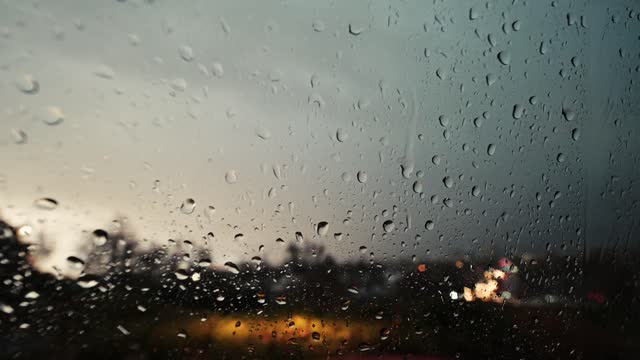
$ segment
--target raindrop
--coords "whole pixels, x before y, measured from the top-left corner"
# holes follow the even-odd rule
[[[432,163],[437,166],[441,163],[441,157],[437,155],[436,155],[432,157]]]
[[[443,184],[444,184],[446,188],[451,188],[453,185],[453,181],[451,177],[447,176],[443,178]]]
[[[177,269],[174,274],[178,280],[182,281],[188,279],[189,277],[187,271],[184,269]]]
[[[317,234],[320,236],[324,236],[328,233],[329,229],[329,225],[327,222],[323,221],[322,221],[317,224]]]
[[[183,202],[180,207],[180,211],[184,214],[192,214],[196,208],[196,204],[195,200],[191,198],[186,198]]]
[[[98,66],[98,68],[94,71],[94,75],[100,78],[109,80],[114,78],[115,76],[115,71],[107,65],[102,64]]]
[[[66,258],[68,259],[67,260],[73,268],[80,269],[83,267],[84,267],[85,263],[83,260],[75,256],[70,256]]]
[[[182,78],[176,78],[171,82],[170,87],[175,91],[184,92],[187,88],[188,85],[186,80]]]
[[[446,127],[448,126],[450,122],[449,118],[444,115],[440,115],[439,118],[439,122],[441,126]]]
[[[498,59],[502,65],[509,65],[511,61],[511,55],[509,51],[505,50],[504,51],[500,51],[497,56]]]
[[[52,210],[56,209],[59,204],[58,204],[57,200],[56,200],[52,198],[44,197],[42,198],[36,199],[34,202],[34,206],[40,209],[45,210]]]
[[[235,170],[229,170],[225,175],[225,181],[229,184],[233,184],[237,182],[237,174]]]
[[[241,233],[237,233],[239,234],[234,235],[234,240],[237,241],[243,241],[244,239],[244,235]]]
[[[194,58],[194,54],[193,50],[190,46],[186,45],[184,45],[179,48],[179,54],[181,58],[185,61],[189,62],[193,60]]]
[[[219,78],[221,78],[224,74],[224,69],[222,64],[218,62],[216,62],[212,64],[212,71],[215,76]]]
[[[427,222],[426,220],[425,227],[426,229],[431,231],[432,230],[435,228],[435,225],[433,221],[429,220]]]
[[[469,11],[469,19],[471,20],[475,20],[479,18],[479,15],[476,9],[472,8]]]
[[[296,240],[298,243],[302,243],[304,239],[302,233],[300,232],[296,232],[295,235]]]
[[[102,246],[107,243],[108,237],[108,233],[105,231],[101,229],[97,229],[93,231],[93,242],[95,246]]]
[[[368,176],[366,172],[364,171],[359,171],[357,174],[357,178],[360,183],[366,183],[368,179]]]
[[[580,130],[576,128],[574,128],[571,133],[571,136],[574,141],[578,141],[580,137]]]
[[[231,262],[226,262],[224,265],[226,269],[234,274],[239,274],[240,271],[238,266],[235,263]]]
[[[347,132],[343,129],[342,128],[338,128],[336,132],[336,139],[340,142],[344,142],[347,140],[349,136]]]
[[[81,287],[87,289],[87,288],[91,288],[97,285],[98,285],[99,281],[98,282],[99,278],[95,275],[85,275],[77,279],[76,283]]]
[[[349,24],[348,29],[350,34],[356,36],[360,35],[362,33],[363,29],[357,25]]]
[[[52,106],[47,108],[47,110],[44,115],[43,121],[48,125],[53,126],[61,124],[65,119],[65,116],[61,108],[54,106]]]
[[[565,161],[566,159],[566,155],[563,153],[559,153],[557,156],[557,161],[561,163]]]
[[[524,108],[522,105],[518,104],[514,105],[512,114],[513,118],[517,120],[521,118],[524,112]]]
[[[267,129],[263,127],[258,127],[257,129],[256,127],[255,133],[258,137],[264,140],[270,139],[272,135],[270,131]]]
[[[326,27],[323,21],[319,20],[314,20],[312,23],[312,27],[315,32],[322,32],[324,31]]]
[[[393,221],[391,220],[386,220],[383,224],[383,228],[386,233],[390,233],[395,229],[395,225]]]
[[[40,296],[39,293],[38,293],[34,291],[29,291],[25,296],[26,299],[36,299]]]
[[[11,134],[15,143],[21,145],[19,144],[23,144],[27,143],[28,137],[28,136],[25,131],[24,131],[20,129],[11,129]]]
[[[495,144],[489,144],[487,148],[487,153],[489,156],[493,156],[495,154],[496,148]]]
[[[38,93],[40,89],[40,86],[38,81],[34,79],[34,77],[30,74],[26,74],[19,76],[16,80],[15,84],[18,90],[25,94],[33,95]]]
[[[576,115],[574,111],[570,109],[563,106],[562,110],[562,114],[565,119],[565,120],[570,121],[574,120],[574,119]]]
[[[423,186],[421,182],[417,181],[416,180],[413,184],[413,190],[414,192],[419,194],[423,193]]]
[[[318,341],[319,341],[321,337],[320,333],[314,331],[312,334],[312,336],[313,340]]]
[[[474,197],[476,197],[480,195],[480,190],[478,186],[473,186],[471,192]]]

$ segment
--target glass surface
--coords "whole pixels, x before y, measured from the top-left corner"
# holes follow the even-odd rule
[[[640,4],[634,0],[369,1],[237,0],[0,0],[0,349],[2,358],[261,358],[430,359],[479,358],[630,359],[640,353],[640,120]]]

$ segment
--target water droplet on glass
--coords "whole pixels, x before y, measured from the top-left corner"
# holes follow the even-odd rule
[[[423,193],[423,186],[421,182],[417,181],[416,180],[413,184],[413,190],[414,192],[419,194]]]
[[[180,207],[180,211],[184,214],[192,214],[196,208],[196,204],[195,200],[191,198],[186,198],[183,202]]]
[[[449,118],[444,115],[440,115],[439,118],[439,122],[441,126],[445,127],[449,125]]]
[[[222,64],[218,62],[216,62],[212,64],[212,71],[215,76],[219,78],[221,78],[224,74],[224,69]]]
[[[34,206],[40,209],[45,210],[53,210],[57,208],[58,204],[57,200],[56,200],[52,198],[45,197],[37,199],[34,202]]]
[[[91,288],[97,285],[98,285],[99,281],[98,282],[99,278],[95,275],[84,275],[76,280],[76,283],[81,287],[87,289],[87,288]]]
[[[513,118],[517,120],[521,118],[524,112],[524,107],[522,106],[523,105],[518,104],[514,105],[512,113]]]
[[[15,84],[18,90],[25,94],[33,95],[38,93],[40,89],[40,86],[38,81],[34,79],[34,77],[30,74],[26,74],[19,76],[16,80]]]
[[[472,195],[476,197],[480,195],[480,190],[478,186],[473,186],[471,191]]]
[[[437,166],[441,163],[441,159],[440,156],[436,155],[432,157],[432,163]]]
[[[562,110],[562,114],[565,119],[565,120],[570,121],[574,120],[574,119],[576,115],[574,111],[568,108],[563,106]]]
[[[68,258],[67,256],[67,261],[73,268],[77,269],[81,269],[84,267],[85,263],[83,260],[75,256],[69,256]]]
[[[312,27],[315,32],[320,32],[324,31],[326,27],[323,21],[319,20],[314,20],[312,23]]]
[[[426,229],[431,231],[432,230],[435,228],[435,225],[433,221],[429,220],[427,222],[426,220],[425,227]]]
[[[102,246],[107,243],[108,237],[108,233],[105,231],[101,229],[95,229],[92,234],[93,238],[93,242],[95,246]]]
[[[240,271],[238,266],[235,263],[231,262],[226,262],[224,265],[227,270],[234,274],[239,274]]]
[[[357,174],[357,178],[360,183],[366,183],[368,179],[368,176],[366,172],[364,171],[359,171]]]
[[[453,185],[453,181],[451,177],[447,176],[443,178],[443,184],[444,184],[446,188],[451,188]]]
[[[238,181],[237,174],[235,170],[229,170],[225,175],[225,181],[229,184],[233,184],[237,182]]]
[[[115,76],[115,71],[107,65],[102,64],[98,66],[94,72],[94,76],[95,75],[100,78],[109,80],[114,78]]]
[[[185,61],[189,62],[193,60],[194,58],[194,54],[193,50],[190,46],[186,45],[184,45],[179,48],[179,54],[181,58]]]
[[[574,128],[571,133],[571,136],[574,141],[578,141],[580,137],[580,130],[576,128]]]
[[[345,142],[348,138],[348,134],[344,129],[340,128],[338,128],[336,132],[336,139],[340,142]]]
[[[511,55],[509,51],[505,50],[504,51],[500,51],[497,56],[497,57],[499,61],[502,65],[509,65],[511,61]]]
[[[11,135],[13,139],[16,144],[23,144],[27,143],[28,139],[28,136],[25,131],[24,131],[20,129],[12,129],[11,131]]]
[[[239,234],[234,235],[234,240],[237,241],[243,241],[244,239],[244,235],[241,233],[237,233]]]
[[[321,236],[325,236],[328,233],[329,229],[329,225],[327,222],[323,221],[322,221],[317,224],[317,234]]]
[[[363,28],[357,25],[351,24],[349,24],[348,29],[350,34],[356,36],[360,35],[362,33],[363,29]]]
[[[566,159],[566,155],[563,153],[559,153],[557,156],[557,161],[561,163],[565,161]]]
[[[386,233],[390,233],[395,229],[395,225],[393,221],[391,220],[386,220],[383,224],[383,228]]]
[[[256,127],[255,133],[258,137],[264,140],[270,139],[272,135],[270,131],[267,129],[263,127],[258,127],[257,129]]]
[[[184,92],[187,88],[188,85],[186,80],[182,78],[176,78],[171,82],[170,87],[175,91]]]
[[[44,115],[43,121],[48,125],[53,126],[61,124],[65,119],[65,116],[61,108],[54,106],[50,106],[52,107],[48,107]]]
[[[489,156],[493,156],[495,153],[496,149],[496,145],[494,144],[489,144],[487,148],[487,153]]]
[[[314,331],[313,333],[312,331],[312,339],[316,341],[319,341],[321,337],[320,333]]]

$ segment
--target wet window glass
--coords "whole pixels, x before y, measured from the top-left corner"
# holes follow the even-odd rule
[[[3,358],[164,358],[525,359],[630,359],[640,352],[640,121],[640,3],[630,0],[370,1],[0,0],[0,346]]]

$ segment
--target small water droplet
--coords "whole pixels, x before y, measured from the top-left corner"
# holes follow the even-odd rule
[[[439,118],[439,122],[441,126],[446,127],[448,126],[450,121],[449,118],[444,115],[440,115]]]
[[[183,78],[176,78],[171,82],[170,87],[175,91],[183,92],[187,89],[188,85],[186,80]]]
[[[110,67],[106,65],[102,64],[98,66],[94,72],[94,75],[100,78],[110,80],[114,78],[116,74],[114,70]]]
[[[57,208],[59,204],[58,204],[57,200],[56,200],[52,198],[44,197],[42,198],[36,199],[34,202],[34,206],[40,209],[45,210],[53,210]]]
[[[264,140],[270,139],[272,135],[271,133],[267,128],[263,127],[258,127],[257,129],[256,127],[255,133],[258,137]]]
[[[312,23],[312,27],[315,32],[322,32],[324,31],[326,27],[323,21],[319,20],[314,20]]]
[[[316,341],[319,341],[321,337],[320,333],[314,331],[313,333],[312,331],[312,339]]]
[[[38,93],[40,89],[40,86],[38,81],[34,79],[33,75],[29,74],[20,75],[16,80],[15,84],[18,90],[25,94],[33,95]]]
[[[565,119],[565,120],[570,121],[574,120],[576,115],[574,111],[568,108],[563,106],[562,110],[562,114]]]
[[[440,156],[436,155],[432,157],[432,163],[437,166],[441,163],[441,159]]]
[[[55,106],[51,106],[49,107],[48,107],[44,115],[43,121],[48,125],[53,126],[61,124],[65,119],[65,116],[61,108]]]
[[[95,287],[99,282],[99,278],[95,275],[84,275],[76,280],[76,283],[81,287],[86,289],[89,288]]]
[[[343,129],[342,128],[338,128],[336,132],[336,139],[340,142],[344,142],[347,140],[349,136],[347,132]]]
[[[26,144],[28,140],[28,136],[24,130],[20,129],[12,129],[11,131],[11,135],[15,143],[20,145],[22,144]]]
[[[196,204],[195,200],[191,198],[186,198],[183,202],[180,207],[180,211],[184,214],[192,214],[196,208]]]
[[[216,77],[221,78],[224,74],[224,69],[222,64],[218,62],[216,62],[212,64],[212,72]]]
[[[179,54],[181,58],[185,61],[189,62],[193,60],[194,60],[194,53],[192,47],[191,47],[187,45],[184,45],[179,48]]]
[[[237,174],[235,170],[229,170],[225,175],[225,181],[229,184],[233,184],[237,182],[238,181]]]
[[[360,35],[362,33],[363,29],[363,28],[357,25],[351,24],[349,24],[348,29],[350,34],[356,36]]]
[[[237,233],[239,234],[234,235],[234,240],[237,241],[243,241],[244,239],[244,235],[241,233]]]
[[[566,155],[563,153],[559,153],[557,156],[557,161],[561,163],[565,161],[566,159]]]

